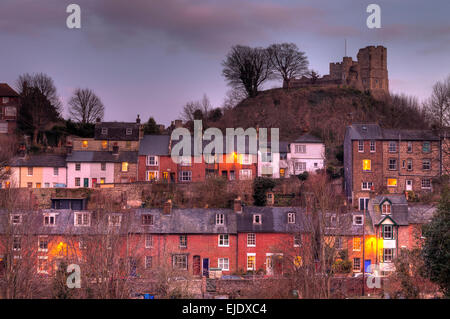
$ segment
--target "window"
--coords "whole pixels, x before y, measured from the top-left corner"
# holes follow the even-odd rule
[[[413,149],[413,147],[412,142],[407,142],[407,151],[408,153],[412,153]]]
[[[27,172],[27,176],[33,176],[33,167],[28,167]]]
[[[430,170],[431,168],[431,160],[429,159],[423,159],[422,162],[422,166],[423,170]]]
[[[76,163],[75,165],[75,169],[76,171],[80,171],[81,169],[81,163]]]
[[[142,216],[142,225],[152,225],[154,224],[153,215],[149,214],[145,214],[143,215]]]
[[[248,233],[247,236],[247,247],[255,247],[256,245],[256,234],[254,233]]]
[[[296,214],[294,212],[290,212],[287,214],[288,218],[288,223],[291,224],[295,224],[295,218]]]
[[[423,142],[423,144],[422,149],[424,153],[428,153],[431,152],[431,143],[429,142]]]
[[[36,188],[41,188],[41,183],[36,183]]]
[[[74,215],[74,225],[77,226],[89,226],[90,224],[90,213],[82,212],[75,212]]]
[[[33,183],[32,182],[28,182],[27,184],[27,188],[32,188]]]
[[[145,268],[148,269],[152,268],[152,256],[145,256]]]
[[[393,258],[393,249],[391,248],[384,248],[383,251],[383,262],[392,262]]]
[[[361,215],[356,215],[354,216],[353,217],[353,224],[356,225],[363,225],[363,216]]]
[[[103,176],[100,180],[100,184],[105,184],[105,179]]]
[[[132,128],[126,128],[126,135],[132,135]]]
[[[424,189],[431,189],[431,179],[422,179],[421,182],[421,188]]]
[[[108,147],[108,142],[107,141],[103,141],[101,142],[102,148],[103,149],[107,149]]]
[[[218,268],[219,268],[223,271],[229,271],[229,258],[218,258]]]
[[[106,171],[106,163],[102,162],[104,163],[101,163],[101,169],[102,171]]]
[[[389,166],[388,164],[389,170],[396,170],[397,168],[397,160],[392,158],[390,158],[389,161]]]
[[[47,226],[54,226],[56,223],[56,214],[44,214],[44,225]]]
[[[147,156],[147,166],[157,166],[158,164],[158,157],[156,156]]]
[[[362,210],[367,210],[368,208],[369,198],[368,198],[363,197],[359,198],[359,210],[364,211]]]
[[[247,270],[255,270],[256,268],[256,254],[254,253],[247,253]]]
[[[364,152],[364,142],[363,140],[359,140],[358,143],[358,152]]]
[[[121,225],[121,215],[109,215],[108,218],[108,222],[109,226],[116,227]]]
[[[82,148],[87,148],[88,146],[88,141],[87,140],[83,140],[82,143]]]
[[[179,238],[179,247],[182,248],[187,248],[187,235],[180,235]]]
[[[242,157],[242,163],[240,163],[244,165],[248,165],[252,164],[252,156],[249,154],[243,154]]]
[[[361,238],[359,237],[354,237],[353,240],[353,251],[360,251],[361,249]]]
[[[362,190],[371,190],[373,186],[373,183],[371,182],[362,182]]]
[[[296,234],[295,236],[294,234],[294,247],[300,247],[302,242],[302,239],[300,234]]]
[[[252,178],[252,170],[250,169],[241,169],[239,172],[239,179],[242,180],[248,180]]]
[[[128,172],[129,164],[128,162],[122,162],[121,168],[122,172]]]
[[[183,255],[177,254],[178,255],[173,255],[173,268],[179,270],[187,270],[187,255]]]
[[[108,128],[102,128],[101,133],[103,135],[107,135],[108,133]]]
[[[48,264],[48,256],[38,256],[38,267],[37,272],[39,273],[43,273],[47,274]]]
[[[253,224],[261,224],[262,222],[262,216],[259,214],[253,214]]]
[[[9,101],[9,97],[2,97],[2,100],[3,104],[7,104]]]
[[[181,171],[180,176],[180,181],[191,181],[192,179],[192,171]]]
[[[14,251],[18,251],[21,250],[21,237],[19,236],[14,236],[13,241],[13,249]]]
[[[79,248],[82,249],[87,249],[87,243],[85,238],[81,237],[79,239]],[[110,248],[110,246],[107,247]]]
[[[59,168],[58,167],[54,167],[53,171],[53,175],[56,176],[60,175],[59,174]]]
[[[218,246],[221,247],[228,247],[229,245],[229,235],[227,234],[220,234],[219,237]]]
[[[38,251],[43,252],[47,252],[48,250],[48,237],[46,236],[39,236],[38,239]]]
[[[80,186],[80,179],[81,178],[77,177],[75,179],[75,186]]]
[[[151,234],[145,234],[145,248],[152,248],[153,246],[153,235]]]
[[[295,145],[295,153],[306,153],[306,145]]]
[[[342,247],[342,237],[338,236],[336,238],[335,236],[334,247],[336,249],[342,249],[343,245]]]
[[[11,219],[11,224],[15,224],[15,225],[23,223],[22,222],[22,215],[20,214],[13,214],[12,216],[11,214],[10,221]]]
[[[391,212],[391,204],[389,203],[383,203],[382,208],[382,213],[385,214],[390,214]]]
[[[216,214],[216,225],[223,225],[224,223],[224,214],[220,213],[221,214]]]
[[[360,258],[353,258],[353,271],[360,271],[361,269],[361,262]]]
[[[393,178],[388,178],[387,181],[387,186],[390,187],[396,187],[397,185],[397,179]]]
[[[146,171],[146,180],[149,181],[154,181],[158,179],[158,173],[160,172],[156,171]]]
[[[389,143],[388,150],[390,153],[397,152],[397,142],[395,141],[390,141]]]
[[[413,163],[412,159],[407,159],[407,170],[410,171],[413,169]]]
[[[375,141],[371,140],[373,141],[370,141],[370,152],[375,152],[376,150],[376,146]]]
[[[383,237],[383,239],[394,239],[393,234],[393,226],[391,225],[382,225]]]
[[[17,112],[16,111],[16,107],[5,107],[5,116],[10,117],[15,117]]]
[[[364,161],[363,159],[363,171],[371,171],[371,160],[369,160],[365,159]]]
[[[294,166],[295,171],[306,171],[306,162],[296,162],[295,161]]]
[[[8,124],[7,122],[5,123],[0,123],[0,133],[8,133]]]

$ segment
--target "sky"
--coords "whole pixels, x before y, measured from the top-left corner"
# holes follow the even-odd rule
[[[222,61],[232,46],[236,44],[265,47],[273,43],[293,42],[308,56],[310,67],[322,74],[328,74],[329,63],[341,61],[345,53],[344,44],[347,39],[347,55],[356,59],[357,49],[372,45],[382,45],[387,47],[390,92],[413,95],[423,100],[429,97],[434,83],[450,75],[450,1],[446,0],[373,0],[367,1],[345,0],[277,0],[77,0],[0,0],[0,82],[5,82],[14,87],[17,79],[23,73],[43,72],[52,77],[65,108],[64,115],[68,118],[67,103],[75,88],[91,88],[105,104],[105,121],[135,121],[137,113],[145,121],[152,115],[158,123],[167,125],[180,116],[183,105],[190,101],[200,100],[205,93],[215,108],[222,106],[229,87],[222,75]],[[366,24],[367,6],[376,2],[381,8],[381,29],[369,29]],[[81,7],[81,29],[68,29],[66,7],[73,2]],[[266,83],[265,88],[280,87],[280,82]]]

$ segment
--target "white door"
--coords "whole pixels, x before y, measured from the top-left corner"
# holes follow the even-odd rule
[[[406,180],[406,191],[412,191],[412,180]]]
[[[273,254],[269,253],[267,254],[266,255],[266,274],[269,275],[273,275]]]

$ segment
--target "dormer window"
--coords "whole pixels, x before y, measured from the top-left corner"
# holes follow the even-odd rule
[[[253,217],[253,224],[262,224],[262,218],[260,214],[254,214]]]
[[[295,220],[296,214],[294,212],[290,212],[286,215],[288,215],[288,223],[291,224],[295,224]]]
[[[142,225],[152,225],[154,224],[153,215],[149,214],[144,214],[146,215],[142,215]]]
[[[126,135],[132,135],[132,128],[127,128],[126,131]]]
[[[44,226],[54,226],[56,223],[56,214],[44,214]]]
[[[20,214],[15,214],[11,215],[11,224],[16,225],[21,224],[22,222],[22,215]]]
[[[220,213],[218,214],[216,214],[216,225],[224,225],[224,214]]]
[[[90,224],[90,213],[82,212],[75,212],[74,215],[74,225],[77,226],[89,226]]]
[[[382,214],[391,214],[391,204],[387,202],[386,202],[382,204]]]
[[[108,128],[102,128],[101,134],[103,135],[107,135],[108,133]]]
[[[363,225],[363,216],[361,215],[354,215],[353,218],[353,224],[356,225]]]
[[[121,217],[123,216],[117,215],[111,215],[109,216],[108,217],[108,222],[109,226],[120,226],[121,224]]]

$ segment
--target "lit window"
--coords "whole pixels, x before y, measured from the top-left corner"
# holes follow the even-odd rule
[[[100,184],[105,184],[105,179],[103,176],[100,180]]]
[[[248,234],[247,235],[247,247],[255,247],[256,245],[256,234],[254,233],[250,233]]]
[[[247,256],[247,270],[255,270],[256,268],[256,254],[254,253],[248,253]]]
[[[387,186],[390,187],[396,187],[397,185],[397,179],[393,178],[388,178],[387,182]]]
[[[219,268],[223,271],[228,271],[229,269],[229,258],[218,258],[218,268]]]
[[[288,213],[288,223],[291,224],[295,224],[295,218],[296,214],[292,212]]]
[[[360,251],[361,249],[361,238],[359,237],[354,237],[353,240],[353,251]]]
[[[353,271],[360,271],[361,269],[361,262],[360,258],[353,258]]]
[[[221,214],[216,214],[216,225],[223,225],[224,223],[224,214],[220,213]]]
[[[128,172],[129,163],[127,162],[122,162],[122,172]]]
[[[229,235],[227,234],[221,234],[219,235],[218,246],[221,247],[228,247],[229,245]]]
[[[106,141],[102,141],[102,149],[107,149],[108,147],[108,142]]]
[[[391,204],[389,203],[384,203],[382,206],[382,213],[385,214],[390,214],[391,212]]]
[[[160,172],[156,171],[146,171],[146,177],[147,181],[153,181],[158,179],[158,173]]]
[[[262,222],[262,218],[260,214],[253,214],[253,224],[261,224]]]
[[[358,142],[358,152],[364,152],[364,141],[360,140]]]
[[[153,246],[153,235],[151,234],[145,234],[145,248],[152,248]]]
[[[363,161],[363,170],[366,171],[370,171],[371,169],[371,160],[366,160],[368,159],[364,160]]]
[[[41,183],[36,183],[36,188],[41,188]]]
[[[383,225],[382,227],[383,235],[383,239],[394,239],[393,234],[393,226],[391,225]]]
[[[82,146],[83,148],[87,148],[88,146],[88,141],[87,140],[83,140],[82,142]]]
[[[187,235],[180,235],[179,238],[179,247],[182,248],[187,248]]]

